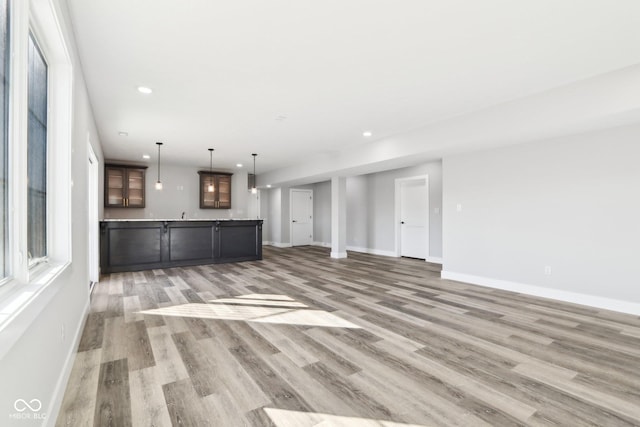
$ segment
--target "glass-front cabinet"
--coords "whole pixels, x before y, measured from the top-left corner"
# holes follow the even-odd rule
[[[200,209],[231,209],[231,178],[232,174],[228,173],[217,172],[199,171],[200,179],[200,184],[199,188],[200,196]]]
[[[134,208],[145,208],[145,177],[146,167],[139,166],[113,165],[107,164],[105,167],[105,190],[104,207]]]

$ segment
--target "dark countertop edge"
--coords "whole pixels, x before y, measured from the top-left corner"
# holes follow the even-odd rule
[[[264,219],[260,218],[253,219],[249,218],[235,218],[213,219],[157,219],[150,218],[146,219],[103,219],[99,222],[201,222],[238,221],[264,221]]]

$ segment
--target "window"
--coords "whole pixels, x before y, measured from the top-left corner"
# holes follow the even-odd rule
[[[47,256],[47,102],[47,65],[39,48],[31,35],[29,39],[28,56],[28,149],[27,157],[28,165],[28,227],[27,232],[29,265],[35,265]]]
[[[66,284],[59,276],[70,267],[72,259],[72,224],[71,220],[72,160],[73,68],[56,10],[57,0],[0,0],[0,334],[17,312],[24,316],[20,322],[16,322],[11,337],[18,339],[28,326],[40,310],[23,310],[26,306],[46,301],[45,288],[59,289]]]
[[[9,251],[8,244],[8,150],[8,124],[9,74],[9,43],[8,20],[9,18],[7,0],[0,0],[0,222],[0,279],[5,278],[8,274],[8,255]]]

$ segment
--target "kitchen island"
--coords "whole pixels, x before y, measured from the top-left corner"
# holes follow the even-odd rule
[[[100,261],[101,273],[107,273],[220,263],[236,262],[262,259],[262,219],[227,219],[185,220],[114,219],[100,221]]]

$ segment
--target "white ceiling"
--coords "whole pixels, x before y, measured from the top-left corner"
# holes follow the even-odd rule
[[[374,135],[365,142],[391,140],[401,134],[456,116],[464,115],[640,63],[640,2],[636,0],[366,0],[237,0],[67,0],[91,101],[106,159],[137,161],[147,152],[155,162],[156,141],[163,141],[163,160],[172,163],[208,167],[208,147],[215,148],[214,167],[232,169],[237,162],[251,164],[251,153],[258,152],[258,172],[273,172],[314,158],[332,156],[364,144],[363,131],[370,130]],[[153,95],[142,95],[135,89],[142,85],[153,88]]]

